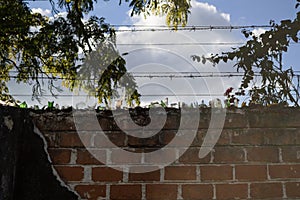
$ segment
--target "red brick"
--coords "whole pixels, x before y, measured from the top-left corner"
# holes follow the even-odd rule
[[[106,186],[104,185],[77,185],[76,184],[75,189],[82,198],[90,200],[96,200],[100,198],[101,197],[106,197]]]
[[[225,145],[229,145],[230,143],[231,134],[231,130],[223,129],[221,132],[221,134],[217,141],[216,146]],[[204,139],[207,135],[208,129],[201,129],[199,131],[198,129],[196,140],[192,143],[192,147],[193,146],[201,147],[203,144]],[[220,131],[218,130],[216,129],[216,131]]]
[[[213,199],[213,186],[208,184],[188,184],[186,185],[182,185],[182,195],[183,199],[194,200],[198,200],[205,199],[205,200],[209,199]]]
[[[300,182],[287,182],[289,183],[285,183],[286,193],[288,198],[300,198]]]
[[[300,178],[300,164],[296,165],[270,165],[269,168],[269,172],[270,176],[272,179],[281,178],[285,179],[290,178]]]
[[[68,182],[69,181],[81,181],[83,179],[84,175],[84,171],[83,167],[76,166],[55,166],[55,168],[60,176],[63,180]]]
[[[247,152],[247,159],[249,162],[253,162],[272,163],[279,162],[279,151],[277,147],[248,147],[250,148],[246,148]]]
[[[145,173],[129,173],[129,181],[159,181],[160,179],[160,170],[158,170],[154,171]]]
[[[98,121],[99,123],[95,125],[97,126],[101,125],[100,126],[103,131],[109,130],[107,131],[112,130],[113,130],[114,126],[113,124],[113,120],[109,119],[110,118],[101,117],[99,119],[98,117]],[[98,126],[97,128],[99,128]]]
[[[200,169],[201,170],[200,174],[201,176],[201,180],[206,181],[211,181],[228,180],[232,180],[233,178],[233,167],[228,165],[224,165],[220,166],[201,166]]]
[[[176,149],[174,148],[163,148],[160,153],[152,154],[145,154],[145,163],[154,164],[156,164],[160,162],[167,162],[169,161],[170,163],[178,159],[178,157],[176,155]]]
[[[262,130],[260,129],[255,128],[251,128],[249,129],[243,129],[231,130],[232,132],[232,139],[231,144],[248,145],[260,145],[264,144],[264,135]]]
[[[176,135],[176,131],[166,130],[159,134],[160,144],[162,145],[166,145],[168,144],[173,140]]]
[[[199,155],[200,148],[190,147],[192,148],[187,149],[179,159],[179,162],[182,163],[188,164],[189,163],[209,163],[211,159],[211,153],[210,153],[200,160]],[[182,149],[181,152],[183,151]]]
[[[84,147],[84,144],[90,144],[91,135],[82,135],[82,137],[78,137],[80,136],[75,132],[72,132],[68,133],[60,133],[59,136],[59,146],[62,147]]]
[[[85,131],[100,131],[105,129],[107,127],[102,127],[103,123],[102,125],[101,122],[103,118],[100,119],[100,123],[99,120],[95,119],[94,120],[96,113],[87,113],[90,111],[83,111],[83,113],[81,114],[79,113],[78,115],[76,112],[76,118],[75,122],[76,124],[77,130],[79,129]],[[112,125],[112,123],[109,124]]]
[[[48,149],[49,154],[51,158],[53,164],[68,164],[70,161],[71,154],[71,150],[69,149]]]
[[[168,166],[170,167],[165,167],[165,180],[196,180],[196,167],[194,166]]]
[[[179,125],[181,125],[180,122],[180,117],[177,115],[169,115],[168,114],[167,119],[164,125],[163,129],[166,130],[178,130]]]
[[[210,124],[211,116],[210,108],[208,108],[202,111],[205,111],[200,113],[199,128],[203,129],[207,129],[208,128]]]
[[[223,200],[228,199],[247,199],[248,195],[248,185],[246,184],[217,184],[216,187],[216,195],[217,199]]]
[[[117,200],[140,200],[142,197],[142,190],[141,185],[112,185],[110,188],[110,199]]]
[[[215,147],[213,152],[214,158],[213,162],[216,163],[225,163],[230,164],[237,163],[241,163],[245,161],[245,154],[243,148],[239,147]]]
[[[102,148],[111,147],[111,144],[106,141],[108,140],[114,144],[116,146],[120,147],[124,147],[125,145],[126,136],[124,133],[117,131],[114,132],[110,131],[111,132],[101,133],[96,133],[96,134],[94,138],[94,144],[96,148]]]
[[[44,136],[46,140],[48,148],[50,148],[57,147],[58,145],[58,140],[57,133],[55,132],[43,131],[42,133]]]
[[[177,185],[171,184],[149,184],[151,185],[146,185],[146,199],[149,200],[176,200],[177,198]]]
[[[251,198],[261,199],[266,198],[281,198],[283,197],[282,184],[280,183],[252,183],[250,186],[250,194]]]
[[[83,149],[78,149],[77,152],[77,157],[76,162],[77,164],[88,165],[99,165],[103,164],[99,161],[101,160],[97,160],[97,157],[104,161],[106,160],[106,151],[104,150],[93,150],[87,151],[89,150]],[[96,159],[94,156],[92,155],[96,155]],[[91,155],[90,151],[93,153]]]
[[[263,165],[237,165],[235,168],[236,178],[237,180],[242,181],[254,181],[267,180],[267,166]]]
[[[248,116],[243,113],[242,114],[233,112],[228,112],[227,110],[226,117],[224,125],[224,128],[243,128],[248,126],[248,122],[247,118]]]
[[[218,138],[218,142],[217,142],[216,146],[223,145],[230,145],[232,134],[232,130],[230,129],[223,129],[219,139]]]
[[[296,130],[298,129],[280,128],[272,128],[268,129],[264,129],[265,144],[272,145],[291,145],[295,144],[295,139],[297,135],[298,133],[299,135],[299,131]]]
[[[160,145],[159,140],[159,135],[157,134],[151,137],[146,138],[142,138],[136,137],[128,136],[128,146],[133,147],[156,147]]]
[[[112,164],[119,165],[136,164],[140,164],[142,160],[142,153],[134,153],[122,154],[122,151],[126,151],[127,150],[117,149],[112,149],[111,152],[111,160]]]
[[[181,130],[175,133],[170,131],[166,132],[167,133],[162,135],[165,135],[161,137],[161,139],[166,138],[164,139],[169,141],[170,142],[166,144],[170,147],[180,148],[183,147],[194,146],[193,143],[194,141],[195,143],[196,130],[192,130],[186,129],[188,130]],[[166,141],[162,141],[162,145],[165,145]]]
[[[95,181],[122,181],[123,179],[123,172],[112,168],[106,167],[94,167],[96,168],[92,168],[92,180]]]
[[[282,150],[282,156],[283,162],[291,162],[300,163],[300,146],[286,146],[288,147],[283,147]]]

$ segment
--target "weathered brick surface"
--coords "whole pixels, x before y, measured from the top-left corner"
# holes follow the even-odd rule
[[[162,200],[160,199],[169,200],[176,200],[177,198],[178,186],[175,184],[150,184],[146,186],[146,196],[147,200]]]
[[[144,182],[149,181],[160,181],[160,170],[155,170],[157,171],[153,171],[144,173],[129,173],[129,181],[137,181],[141,182],[146,181]]]
[[[141,185],[129,185],[125,184],[127,185],[112,185],[110,188],[110,198],[116,200],[127,200],[131,199],[134,200],[138,200],[142,198],[142,189]]]
[[[232,139],[231,144],[236,145],[250,145],[263,145],[264,143],[264,137],[263,130],[258,128],[254,128],[248,129],[249,128],[246,128],[242,129],[235,129],[230,131],[232,134]]]
[[[267,166],[265,165],[239,165],[235,166],[235,178],[239,181],[263,181],[267,180],[268,177],[267,172]]]
[[[122,171],[107,167],[94,167],[96,168],[92,168],[92,180],[98,182],[115,182],[122,181],[123,179],[123,173]]]
[[[49,154],[51,158],[53,164],[66,164],[70,163],[71,155],[71,151],[73,150],[69,149],[59,149],[56,148],[52,149],[48,149]]]
[[[240,147],[230,147],[226,146],[228,147],[216,147],[214,148],[213,157],[214,157],[213,162],[216,163],[244,163],[245,161],[245,156],[244,149]]]
[[[208,155],[201,159],[199,158],[199,154],[200,148],[190,147],[192,148],[186,149],[188,150],[182,149],[179,151],[182,152],[182,156],[179,158],[179,162],[182,163],[192,164],[193,162],[194,164],[209,163],[211,160],[211,153],[208,154]]]
[[[71,148],[76,147],[84,147],[84,145],[81,140],[81,139],[77,133],[78,132],[62,132],[58,134],[59,139],[59,146],[67,148],[67,147]],[[89,139],[88,137],[87,139]]]
[[[173,160],[177,160],[176,149],[177,148],[166,148],[162,150],[160,154],[152,154],[146,157],[145,159],[145,163],[154,164],[152,163],[157,163],[158,161]]]
[[[126,135],[126,131],[139,131],[144,134],[143,130],[138,130],[131,123],[132,119],[137,124],[150,123],[149,119],[146,115],[147,109],[143,110],[136,116],[135,111],[131,109],[131,118],[127,119],[120,115],[121,123],[119,128],[110,111],[93,114],[98,118],[99,123],[95,123],[82,113],[77,124],[81,131],[76,131],[73,114],[69,112],[51,112],[36,114],[32,114],[34,122],[44,135],[47,142],[50,158],[62,180],[71,185],[83,199],[125,199],[130,200],[135,199],[156,200],[179,199],[197,200],[204,199],[300,199],[299,167],[300,159],[300,108],[271,108],[259,107],[251,109],[228,109],[222,133],[212,151],[205,158],[199,159],[199,152],[206,136],[211,119],[211,109],[202,109],[200,114],[199,127],[194,138],[189,138],[178,133],[178,127],[184,128],[186,133],[193,133],[188,123],[196,121],[195,112],[184,114],[191,120],[180,124],[180,110],[168,109],[168,117],[163,129],[151,138],[139,138]],[[154,172],[140,173],[127,173],[106,166],[97,160],[96,156],[101,156],[101,160],[111,163],[128,165],[142,162],[150,167],[161,167],[156,162],[168,160],[174,160],[170,165]],[[141,153],[156,151],[165,146],[161,153],[156,155],[141,156]],[[122,151],[131,152],[140,156],[119,156]],[[187,141],[191,141],[190,147],[184,146]],[[112,143],[107,143],[103,135],[108,139]],[[113,149],[109,148],[111,144],[115,145]],[[177,138],[176,143],[173,138]],[[84,148],[88,147],[89,151]]]
[[[282,158],[283,162],[291,162],[300,163],[300,140],[297,146],[285,146],[281,148],[282,150]]]
[[[218,166],[210,165],[212,166],[206,165],[208,166],[201,166],[200,168],[201,180],[206,181],[220,181],[229,180],[233,180],[233,167],[229,165],[222,165]]]
[[[120,131],[110,131],[105,133],[103,132],[95,132],[94,140],[94,144],[95,148],[105,148],[110,147],[109,143],[106,141],[104,137],[106,137],[110,142],[119,147],[124,147],[126,142],[126,137],[125,133],[124,133]]]
[[[128,146],[133,147],[138,147],[142,148],[151,147],[158,147],[160,146],[159,139],[159,133],[151,137],[147,138],[140,138],[129,136],[128,139]]]
[[[76,164],[85,165],[102,165],[103,163],[99,161],[101,160],[106,160],[106,151],[104,150],[91,150],[89,151],[85,149],[78,149],[77,151],[77,155]]]
[[[296,178],[300,178],[300,164],[296,164],[298,165],[270,165],[269,168],[270,177],[273,179],[279,178],[283,179]]]
[[[49,148],[59,147],[58,140],[58,136],[57,132],[45,131],[43,131],[43,134],[47,142],[48,149]]]
[[[298,129],[294,128],[276,128],[278,129],[272,128],[268,128],[270,129],[264,129],[264,141],[266,145],[277,145],[281,146],[286,145],[295,145],[296,143],[296,138],[300,133]]]
[[[224,129],[220,131],[222,132],[216,144],[216,146],[220,146],[229,145],[231,144],[232,130],[228,129]],[[199,129],[195,138],[195,139],[191,145],[193,147],[201,147],[203,145],[203,141],[204,139],[207,135],[208,129],[201,129],[203,128]]]
[[[212,199],[213,197],[213,186],[209,184],[185,184],[187,185],[182,185],[182,195],[183,199],[195,200],[199,200]]]
[[[217,184],[216,187],[216,195],[217,199],[223,200],[240,199],[246,199],[248,195],[248,185],[246,184]]]
[[[100,198],[106,197],[106,186],[104,185],[76,185],[75,188],[76,192],[84,199],[97,200]]]
[[[274,198],[278,198],[278,199],[283,197],[283,193],[282,184],[280,183],[252,183],[250,187],[251,188],[251,192],[250,194],[251,198],[260,199],[268,198],[270,199]]]
[[[165,168],[165,180],[192,180],[190,181],[196,180],[196,167],[194,166],[170,166]]]
[[[285,183],[286,193],[287,197],[290,198],[300,198],[300,183],[299,181],[297,182],[289,182]]]
[[[247,154],[247,160],[250,162],[270,163],[275,163],[279,162],[279,150],[277,147],[271,146],[266,146],[262,147],[248,147],[246,148]]]
[[[67,182],[70,181],[81,181],[83,179],[84,175],[84,168],[79,166],[55,166],[55,168],[58,173],[63,180]]]

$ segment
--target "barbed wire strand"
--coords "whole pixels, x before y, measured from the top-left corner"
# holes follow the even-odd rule
[[[201,31],[226,30],[237,30],[246,29],[265,28],[271,28],[274,26],[266,25],[248,25],[228,26],[217,26],[213,25],[207,26],[198,26],[178,27],[177,28],[171,27],[162,27],[142,28],[137,28],[133,25],[132,27],[126,27],[130,29],[116,29],[113,31],[118,32],[153,32],[172,31],[193,31],[193,32],[197,31]],[[13,28],[15,27],[19,29],[29,29],[26,27],[18,27],[18,25],[12,24],[6,25],[4,24],[0,26],[3,28],[7,27],[8,28]],[[13,33],[13,29],[9,32]],[[113,24],[109,26],[113,27]],[[39,31],[34,31],[37,32]]]
[[[213,96],[224,96],[224,94],[212,94],[204,93],[186,94],[173,94],[169,93],[171,94],[141,94],[141,96],[146,97],[158,97],[175,96],[191,97],[196,96],[208,96],[206,97]],[[65,94],[57,95],[45,94],[40,96],[47,97],[56,97],[54,96],[63,97],[86,97],[89,95],[87,94]],[[16,93],[18,94],[11,94],[12,96],[25,97],[30,97],[33,95],[27,94],[20,94]],[[92,95],[91,97],[93,97]]]
[[[127,73],[135,78],[171,78],[169,79],[178,78],[219,78],[223,77],[224,78],[239,77],[243,77],[245,73],[241,72],[129,72]],[[86,80],[95,81],[99,79],[97,78],[85,79],[79,77],[77,78],[72,79],[68,78],[56,77],[38,76],[33,78],[37,79],[41,79],[48,80],[46,79],[61,80],[65,80],[69,81],[76,80],[80,80],[84,81]],[[3,75],[0,75],[0,78],[7,77],[11,79],[14,79],[23,78],[16,75],[11,75],[7,76]],[[294,71],[294,78],[299,77],[300,75],[299,71]],[[255,77],[259,77],[263,76],[260,73],[256,72],[252,75]],[[18,73],[20,72],[14,71],[14,73]],[[28,74],[25,71],[24,74]]]

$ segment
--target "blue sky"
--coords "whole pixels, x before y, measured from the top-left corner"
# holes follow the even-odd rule
[[[214,6],[221,12],[230,13],[232,24],[267,24],[271,20],[279,21],[286,18],[295,18],[295,0],[236,0],[208,0],[200,1],[198,2],[206,2]],[[123,2],[121,6],[116,6],[119,4],[115,1],[100,1],[95,7],[95,13],[105,17],[109,23],[116,24],[122,24],[128,22],[128,16],[126,13],[128,10],[128,3]]]
[[[250,0],[206,0],[202,1],[198,0],[200,2],[204,2],[215,6],[220,12],[224,12],[230,14],[231,18],[232,24],[236,25],[247,24],[267,24],[270,20],[274,20],[278,22],[283,19],[288,19],[294,18],[296,13],[295,6],[296,0]],[[120,7],[117,1],[110,0],[110,1],[99,0],[97,4],[95,5],[94,14],[105,17],[107,22],[113,24],[126,24],[130,22],[130,18],[127,13],[129,10],[129,4],[123,1]],[[47,1],[32,1],[28,2],[31,8],[36,8],[49,9],[51,4]]]
[[[192,12],[189,18],[189,25],[268,25],[270,20],[274,20],[278,22],[283,19],[294,19],[296,15],[295,0],[202,0],[192,0]],[[119,46],[120,53],[129,52],[126,58],[129,72],[135,72],[148,71],[152,72],[163,71],[170,71],[174,72],[183,71],[209,72],[228,71],[235,71],[230,64],[226,65],[222,65],[215,68],[208,66],[204,67],[197,63],[191,62],[190,55],[195,54],[202,54],[219,53],[230,49],[230,47],[218,46],[151,46],[147,45],[143,46],[138,46]],[[157,32],[135,33],[129,32],[117,34],[117,43],[135,44],[138,43],[173,43],[183,42],[187,43],[196,42],[244,42],[245,40],[239,30],[235,31],[221,31],[183,32],[173,33],[167,32],[161,33]],[[194,94],[204,93],[221,94],[228,87],[233,86],[237,88],[239,83],[239,79],[229,79],[215,80],[211,79],[193,80],[176,80],[164,79],[162,80],[141,78],[137,80],[141,94],[178,94],[187,93]],[[117,5],[119,1],[108,1],[98,0],[93,13],[100,17],[105,17],[107,23],[121,25],[130,24],[149,25],[161,25],[166,23],[164,17],[157,17],[151,16],[146,19],[142,16],[129,17],[130,9],[129,4],[123,1],[121,6]],[[169,97],[170,103],[179,101],[190,102],[200,102],[200,98],[206,101],[213,97],[195,97],[191,98],[183,97],[170,97],[166,95],[159,97],[148,97],[143,98],[144,104]],[[284,63],[288,66],[296,66],[296,59],[299,53],[299,45],[292,45],[289,52],[285,57]],[[32,9],[39,9],[41,12],[50,15],[45,10],[50,8],[50,3],[46,1],[35,1],[28,3]],[[70,99],[64,98],[56,99],[49,97],[43,99],[43,105],[49,100],[53,100],[62,105],[70,104]],[[18,93],[25,92],[30,94],[30,88],[26,89],[19,85],[11,84],[12,93]],[[32,105],[37,103],[29,100],[31,98],[22,98]],[[126,29],[126,27],[121,27],[121,29]],[[263,30],[255,30],[259,32]]]

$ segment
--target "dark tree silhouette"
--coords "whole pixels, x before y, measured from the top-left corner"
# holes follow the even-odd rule
[[[233,61],[236,69],[244,73],[239,90],[242,91],[249,88],[251,98],[250,103],[257,103],[265,105],[276,104],[285,104],[289,103],[299,107],[299,76],[295,78],[295,74],[292,68],[286,68],[282,63],[283,54],[287,52],[291,42],[298,43],[300,26],[300,12],[298,12],[297,17],[293,20],[282,20],[278,25],[274,21],[270,21],[271,29],[258,36],[248,30],[243,30],[242,32],[246,38],[249,38],[245,45],[238,48],[235,48],[231,51],[220,54],[213,54],[209,57],[194,55],[193,54],[192,59],[204,63],[207,61],[217,64],[221,62],[226,62]],[[252,84],[255,75],[259,74],[261,78],[259,85]],[[300,0],[297,0],[296,9],[300,6]]]
[[[130,75],[126,74],[126,62],[118,53],[115,47],[115,33],[109,24],[105,22],[104,18],[95,16],[91,16],[84,20],[88,13],[93,10],[94,4],[97,0],[49,0],[52,6],[52,10],[53,14],[63,11],[67,11],[67,16],[50,19],[37,13],[32,13],[30,9],[24,0],[0,0],[0,65],[1,69],[0,74],[0,100],[5,100],[14,101],[14,97],[12,97],[7,86],[7,82],[13,78],[17,82],[21,82],[32,85],[33,93],[33,97],[37,98],[43,94],[42,85],[47,85],[49,90],[53,94],[61,89],[55,84],[55,80],[62,79],[64,85],[72,91],[79,88],[98,98],[100,102],[107,102],[112,97],[117,94],[117,87],[124,86],[127,90],[128,95],[127,99],[129,103],[134,100],[139,102],[139,97],[134,79]],[[188,14],[190,6],[190,0],[172,0],[168,1],[162,0],[125,0],[133,10],[132,15],[137,14],[143,14],[147,15],[151,13],[167,15],[167,23],[175,27],[186,24]],[[94,55],[93,60],[93,65],[91,65],[91,55]]]

